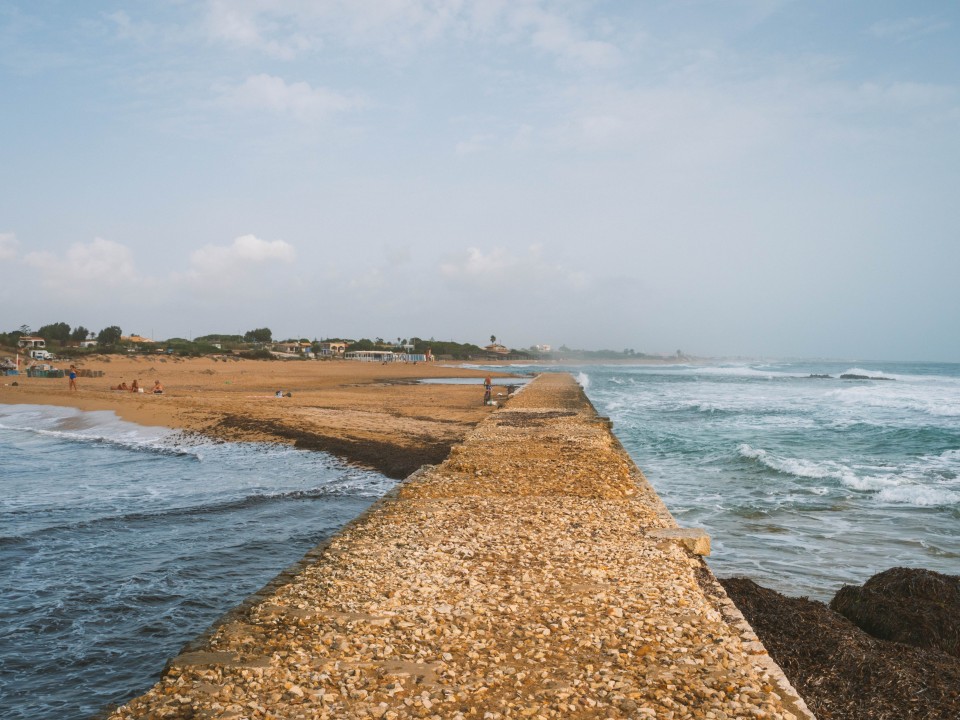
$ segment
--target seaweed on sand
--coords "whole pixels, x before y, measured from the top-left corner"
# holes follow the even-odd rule
[[[830,608],[844,616],[866,632],[879,639],[895,641],[921,648],[937,649],[960,658],[960,576],[947,575],[923,569],[895,567],[873,576],[861,586],[843,586],[830,603]]]
[[[960,659],[935,649],[924,649],[874,638],[822,603],[803,598],[790,598],[764,588],[745,578],[731,578],[719,581],[751,625],[767,649],[819,720],[944,720],[960,718]]]

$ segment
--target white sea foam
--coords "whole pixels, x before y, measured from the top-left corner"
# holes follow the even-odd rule
[[[770,453],[762,449],[756,449],[747,444],[741,444],[738,448],[738,452],[742,457],[756,460],[767,467],[782,473],[802,478],[818,479],[833,478],[845,483],[856,482],[858,478],[852,469],[836,461],[813,461],[800,458],[781,457]]]
[[[121,420],[112,411],[83,411],[67,407],[32,405],[0,405],[0,428],[56,437],[69,441],[86,442],[104,442],[134,448],[161,448],[170,447],[169,441],[178,433],[167,428],[143,426]]]
[[[934,507],[960,505],[960,491],[926,485],[911,484],[885,488],[878,493],[877,498],[880,502],[895,504],[903,504],[921,507]]]
[[[743,366],[715,366],[691,367],[690,372],[695,374],[738,377],[748,377],[764,379],[804,377],[803,375],[772,370],[763,369],[759,369],[753,366],[741,365]]]
[[[584,372],[580,372],[577,377],[577,381],[581,386],[582,388],[587,389],[590,384],[590,379],[588,375]]]

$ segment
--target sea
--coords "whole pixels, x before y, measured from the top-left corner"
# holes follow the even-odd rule
[[[327,455],[268,444],[207,442],[167,430],[130,425],[110,413],[24,405],[0,405],[0,717],[18,719],[87,719],[146,690],[157,678],[165,662],[218,618],[363,511],[395,484],[380,474],[351,467]],[[743,575],[785,594],[828,601],[843,584],[857,584],[892,566],[920,567],[960,575],[960,364],[804,362],[724,362],[641,365],[504,366],[502,370],[519,373],[571,371],[682,526],[705,528],[712,540],[711,568],[720,577]]]
[[[707,562],[718,577],[745,576],[779,592],[828,602],[843,584],[860,584],[875,573],[896,566],[925,568],[960,575],[960,364],[807,362],[616,365],[571,368],[600,414],[610,417],[614,431],[681,526],[704,528],[711,538],[712,552]]]
[[[218,443],[194,439],[165,429],[143,427],[120,421],[113,413],[34,405],[0,405],[0,718],[7,720],[89,720],[147,690],[159,677],[166,661],[223,615],[361,513],[395,484],[382,474],[345,465],[329,455],[265,443]]]

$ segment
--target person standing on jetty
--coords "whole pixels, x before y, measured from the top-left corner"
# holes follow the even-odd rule
[[[70,365],[68,375],[69,379],[69,383],[68,387],[70,391],[77,391],[78,388],[76,384],[77,372],[75,365]]]

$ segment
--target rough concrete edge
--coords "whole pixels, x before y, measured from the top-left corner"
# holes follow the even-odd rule
[[[761,666],[763,670],[775,684],[784,706],[799,717],[808,720],[818,720],[778,664],[770,655],[749,623],[725,591],[705,561],[700,559],[703,573],[697,576],[702,588],[705,583],[710,587],[704,589],[705,595],[710,599],[729,625],[739,632],[743,644],[757,665]]]
[[[786,676],[782,669],[773,659],[754,631],[752,627],[723,589],[704,559],[687,551],[690,556],[696,558],[703,571],[702,577],[698,578],[701,582],[709,584],[710,593],[703,587],[704,593],[722,615],[727,624],[737,631],[744,645],[755,661],[775,684],[784,706],[800,718],[807,720],[818,720]],[[668,522],[667,528],[676,529],[681,528],[661,498],[646,478],[636,463],[626,450],[613,430],[613,423],[609,418],[596,414],[596,410],[581,386],[579,386],[586,402],[596,415],[597,419],[606,422],[616,449],[629,464],[633,476],[637,484],[649,489],[658,500],[663,509],[662,515]]]

